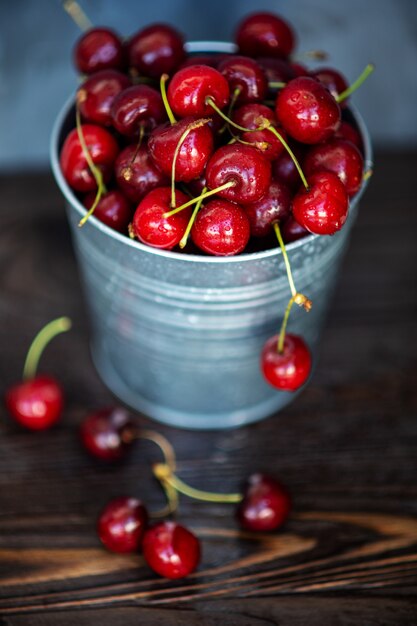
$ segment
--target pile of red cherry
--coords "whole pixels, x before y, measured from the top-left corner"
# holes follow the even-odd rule
[[[370,65],[350,88],[339,71],[325,67],[312,72],[292,58],[296,35],[287,22],[274,14],[258,13],[243,19],[236,31],[237,54],[186,55],[182,36],[170,26],[158,24],[147,27],[124,41],[109,28],[89,28],[75,46],[75,66],[85,77],[76,94],[76,127],[66,136],[59,160],[65,178],[88,210],[81,225],[92,215],[113,228],[154,248],[224,256],[271,247],[276,235],[285,256],[285,244],[310,234],[333,235],[347,220],[349,199],[360,189],[364,174],[361,137],[356,127],[342,117],[348,97],[373,69]],[[305,383],[311,369],[311,354],[302,337],[287,334],[284,322],[280,334],[268,340],[261,355],[261,369],[266,380],[279,390],[293,391]],[[288,313],[294,301],[308,309],[312,304],[293,288]]]

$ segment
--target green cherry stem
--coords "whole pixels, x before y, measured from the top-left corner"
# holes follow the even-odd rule
[[[172,216],[184,209],[197,203],[200,199],[204,200],[206,198],[214,195],[222,191],[230,188],[236,185],[236,181],[230,181],[225,183],[217,188],[206,192],[197,197],[190,200],[179,207],[176,208],[171,211],[164,213],[163,217],[167,218]]]
[[[169,104],[166,92],[166,83],[169,78],[168,74],[162,74],[160,78],[160,89],[161,95],[165,109],[171,125],[174,125],[177,121],[175,117]]]
[[[283,352],[287,325],[290,312],[295,301],[295,296],[292,296],[289,301],[285,311],[284,316],[279,335],[278,339],[277,348],[278,353],[282,354]]]
[[[357,90],[374,70],[375,68],[373,63],[367,65],[359,77],[344,91],[335,98],[338,103],[340,103],[347,99],[353,92]]]
[[[81,31],[86,31],[92,28],[93,24],[92,23],[87,16],[85,12],[78,3],[74,0],[64,0],[62,4],[63,8],[72,19]]]
[[[200,197],[194,208],[194,209],[183,236],[179,243],[179,246],[182,250],[186,246],[190,232],[195,221],[197,214],[201,207],[204,199]],[[203,194],[207,191],[207,187],[203,187],[202,194]]]
[[[268,83],[268,86],[271,88],[275,88],[279,89],[285,87],[286,85],[286,83],[284,82],[280,82],[272,81]]]
[[[237,87],[234,91],[229,104],[227,115],[228,118],[231,118],[232,113],[237,100],[241,92],[241,88]],[[223,134],[228,127],[230,123],[226,122],[225,123],[222,127],[218,132],[218,134]]]
[[[39,361],[42,354],[48,343],[57,335],[68,331],[72,325],[71,320],[67,317],[60,317],[50,322],[39,331],[32,343],[27,354],[23,370],[23,380],[27,381],[35,377]]]
[[[86,214],[79,222],[78,226],[82,227],[94,212],[103,194],[107,193],[106,187],[104,184],[102,173],[96,166],[93,161],[89,151],[83,134],[80,113],[78,105],[76,107],[76,126],[78,138],[84,155],[88,165],[92,173],[97,185],[97,193],[93,205]]]
[[[236,123],[232,120],[224,113],[221,110],[214,102],[211,97],[206,97],[206,104],[212,107],[216,113],[230,125],[242,132],[253,132],[265,129],[266,127],[265,123],[259,127],[252,129],[246,128]]]
[[[209,492],[191,487],[174,474],[169,466],[165,464],[157,464],[153,466],[153,470],[155,477],[163,483],[167,484],[174,488],[177,492],[187,496],[193,499],[209,502],[222,503],[239,503],[243,498],[242,494],[238,493],[222,494]]]
[[[279,224],[278,222],[274,222],[273,226],[283,257],[288,279],[289,284],[292,296],[292,301],[303,307],[307,312],[311,310],[312,304],[311,300],[296,290],[292,274],[292,272],[289,260],[284,241],[283,240]]]
[[[308,190],[309,188],[306,178],[298,161],[295,155],[291,149],[289,145],[279,132],[278,132],[276,128],[270,124],[266,128],[271,132],[277,137],[284,147],[290,156],[294,163],[295,167],[296,167],[305,188]]]
[[[183,143],[190,132],[195,129],[201,127],[211,121],[209,118],[205,118],[196,121],[190,124],[183,133],[180,138],[176,147],[173,158],[171,173],[171,207],[175,208],[176,204],[175,185],[175,170],[178,157],[180,151]]]

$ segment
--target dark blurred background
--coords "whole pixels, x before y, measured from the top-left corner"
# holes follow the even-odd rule
[[[129,35],[150,22],[165,21],[177,26],[189,40],[231,40],[236,23],[243,15],[253,11],[268,10],[279,12],[292,23],[299,35],[298,52],[314,49],[327,50],[331,58],[325,63],[334,65],[352,82],[370,60],[376,64],[377,70],[354,98],[366,121],[376,146],[391,147],[412,147],[417,145],[417,0],[291,0],[213,0],[197,2],[193,0],[126,0],[119,2],[108,0],[82,0],[82,5],[94,24],[112,26],[122,34]],[[57,0],[0,0],[0,170],[47,166],[48,145],[52,124],[63,102],[75,89],[78,80],[71,63],[72,47],[80,32]]]

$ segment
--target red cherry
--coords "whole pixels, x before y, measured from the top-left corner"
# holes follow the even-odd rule
[[[115,174],[118,185],[125,195],[133,202],[137,204],[146,194],[154,188],[164,186],[169,184],[170,179],[162,173],[151,158],[146,145],[142,145],[139,149],[134,145],[130,145],[121,151],[115,162]]]
[[[125,89],[131,85],[131,82],[127,76],[115,70],[102,70],[89,77],[79,88],[77,92],[77,101],[81,115],[86,121],[103,125],[108,126],[112,125],[111,108],[116,97]]]
[[[294,74],[294,77],[307,76],[311,75],[310,74],[310,73],[306,66],[298,62],[290,62],[289,64]]]
[[[297,222],[309,231],[315,234],[324,235],[331,235],[341,229],[347,218],[348,210],[348,197],[345,187],[336,174],[329,172],[316,172],[308,178],[309,190],[302,189],[297,193],[293,200],[293,215]]]
[[[142,547],[145,559],[149,566],[158,574],[166,578],[173,579],[183,578],[191,573],[197,568],[200,558],[200,543],[198,539],[194,534],[184,527],[172,521],[164,521],[152,527],[145,532]]]
[[[292,191],[296,191],[300,186],[302,182],[298,171],[289,153],[285,149],[272,164],[272,172],[273,178],[281,181],[287,185]],[[303,161],[306,146],[290,141],[289,144],[299,163]]]
[[[281,233],[285,244],[287,244],[302,238],[310,234],[310,233],[293,218],[291,215],[281,226]]]
[[[211,98],[218,107],[222,109],[227,105],[230,94],[227,80],[214,68],[204,65],[192,65],[176,72],[169,84],[167,94],[169,103],[175,115],[183,118],[189,116],[203,117],[213,115],[213,110],[206,102],[207,98]]]
[[[322,67],[310,72],[310,76],[314,78],[324,85],[330,92],[333,96],[335,98],[348,88],[348,83],[345,77],[338,71],[332,68]],[[346,106],[348,99],[347,97],[340,105],[342,107]]]
[[[279,390],[293,392],[303,385],[306,381],[310,373],[311,367],[311,355],[309,349],[303,339],[299,336],[287,333],[285,337],[283,351],[282,353],[278,352],[278,335],[271,337],[265,344],[261,354],[261,370],[267,382]]]
[[[132,139],[139,136],[141,125],[148,133],[158,125],[166,120],[166,113],[161,96],[158,91],[147,85],[135,85],[124,90],[114,100],[111,111],[111,116],[113,125],[118,132]]]
[[[325,87],[315,79],[308,77],[298,77],[289,82],[279,93],[276,102],[275,112],[278,120],[291,137],[303,143],[312,144],[324,141],[332,136],[339,126],[341,117],[340,108],[337,102]]]
[[[80,427],[80,432],[81,442],[89,454],[98,459],[111,462],[117,461],[123,458],[128,451],[133,440],[136,429],[129,414],[125,409],[118,407],[112,407],[99,410],[87,416],[82,423]]]
[[[264,532],[275,530],[284,524],[289,514],[291,503],[289,495],[285,488],[276,480],[269,476],[258,473],[250,476],[247,482],[243,499],[238,508],[237,515],[239,521],[242,527],[248,530]]]
[[[180,64],[185,59],[184,42],[182,35],[176,30],[169,25],[161,24],[154,24],[145,28],[134,35],[130,39],[127,46],[130,66],[137,69],[140,73],[153,78],[159,78],[163,73],[171,74]]]
[[[202,174],[213,151],[213,134],[206,123],[205,125],[192,128],[182,143],[177,157],[175,169],[175,181],[187,182],[198,177]],[[172,125],[168,124],[159,127],[152,131],[148,141],[148,149],[153,160],[162,172],[171,178],[173,160],[176,149],[185,131],[196,123],[198,119],[187,117]]]
[[[343,183],[349,196],[355,195],[361,186],[363,175],[363,159],[361,154],[357,148],[350,142],[342,139],[334,139],[325,143],[313,147],[308,151],[303,164],[305,174],[307,177],[316,172],[324,170],[334,172]]]
[[[349,123],[342,120],[340,125],[333,138],[343,139],[352,143],[356,146],[361,153],[363,152],[363,145],[361,136],[357,129]]]
[[[58,421],[61,416],[64,404],[63,393],[62,389],[58,382],[50,376],[42,375],[39,375],[29,380],[16,384],[6,391],[6,406],[9,412],[20,425],[32,430],[43,430],[49,428]]]
[[[244,250],[249,240],[250,234],[250,227],[248,218],[242,208],[237,205],[224,200],[214,199],[202,208],[198,213],[191,232],[193,241],[200,249],[209,254],[220,256],[228,256],[238,254]]]
[[[259,56],[280,57],[288,57],[293,50],[295,42],[295,35],[290,25],[279,16],[264,12],[265,13],[256,13],[247,17],[239,24],[236,35],[236,41],[242,54],[255,57]]]
[[[63,145],[60,156],[60,164],[63,175],[70,186],[77,191],[82,192],[87,192],[96,189],[97,186],[96,181],[89,167],[80,142],[78,136],[77,129],[73,129],[66,138]],[[108,182],[112,174],[112,167],[119,151],[118,144],[112,135],[107,131],[99,126],[90,124],[81,125],[85,142],[94,163],[102,172],[104,181]]]
[[[106,548],[117,553],[127,553],[139,551],[146,528],[148,520],[148,514],[142,502],[136,498],[130,497],[121,497],[111,500],[105,507],[99,517],[97,524],[97,530],[99,538]]]
[[[226,183],[233,182],[234,185],[218,193],[220,197],[237,203],[246,204],[254,202],[262,197],[268,189],[271,177],[271,167],[269,161],[256,149],[251,146],[239,144],[233,144],[221,147],[213,154],[207,165],[206,172],[207,184],[210,189],[215,189]]]
[[[216,69],[220,61],[222,61],[225,55],[221,54],[209,54],[205,55],[201,55],[192,55],[185,59],[181,65],[179,66],[178,71],[187,67],[198,65],[210,66]]]
[[[77,42],[74,49],[74,63],[79,72],[83,74],[91,74],[100,70],[109,69],[122,69],[124,65],[124,57],[123,46],[119,36],[113,30],[106,28],[92,28],[83,34]]]
[[[101,197],[94,211],[93,215],[102,222],[119,232],[126,233],[127,229],[132,217],[132,209],[130,203],[120,191],[116,190],[111,190]],[[83,204],[88,210],[92,207],[96,198],[96,192],[90,192],[84,199]]]
[[[239,56],[233,56],[222,61],[218,67],[218,71],[224,76],[227,81],[232,95],[236,90],[240,90],[236,101],[243,104],[248,103],[260,102],[265,98],[268,88],[268,83],[265,73],[259,64],[249,57]]]
[[[191,215],[191,209],[187,208],[169,217],[164,217],[164,214],[169,212],[172,208],[170,204],[171,198],[171,189],[167,187],[155,189],[147,194],[139,204],[134,215],[133,222],[133,231],[139,240],[150,246],[163,249],[172,249],[179,243],[185,232]],[[176,205],[177,207],[187,202],[188,198],[185,194],[176,189]]]
[[[233,121],[244,128],[253,129],[258,128],[268,120],[273,126],[277,126],[276,120],[274,114],[266,105],[256,104],[246,104],[235,111],[232,117]],[[263,153],[268,160],[273,161],[286,149],[282,143],[272,132],[265,128],[264,130],[255,131],[242,133],[241,138],[246,142],[251,144]],[[286,132],[279,128],[280,135],[286,140]]]
[[[291,65],[285,60],[279,58],[269,57],[259,57],[255,60],[263,69],[267,78],[268,82],[282,82],[286,83],[295,78],[295,74]],[[277,92],[275,88],[274,93]]]
[[[286,185],[280,181],[272,180],[270,185],[265,195],[259,200],[253,203],[245,205],[244,209],[250,223],[250,227],[251,235],[255,237],[264,237],[271,233],[273,223],[278,221],[282,223],[290,214],[292,194]]]

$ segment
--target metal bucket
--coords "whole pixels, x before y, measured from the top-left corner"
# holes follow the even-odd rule
[[[278,331],[290,293],[282,255],[279,248],[233,257],[208,257],[153,249],[116,232],[92,216],[82,229],[77,226],[85,211],[63,178],[59,165],[59,152],[66,135],[74,125],[73,96],[60,113],[54,127],[51,144],[51,157],[53,172],[66,201],[67,212],[91,318],[93,359],[100,375],[109,388],[124,402],[156,420],[180,427],[198,429],[214,429],[235,427],[259,420],[278,411],[294,398],[294,394],[277,391],[264,381],[259,368],[259,355],[265,340]],[[329,299],[358,209],[358,204],[365,187],[365,182],[351,204],[349,218],[343,229],[332,237],[309,236],[287,246],[297,289],[314,300],[311,313],[293,309],[288,331],[302,334],[316,356]],[[188,43],[189,52],[234,52],[233,44],[205,42]],[[366,168],[371,166],[371,149],[367,129],[354,108],[352,115],[364,139]]]

